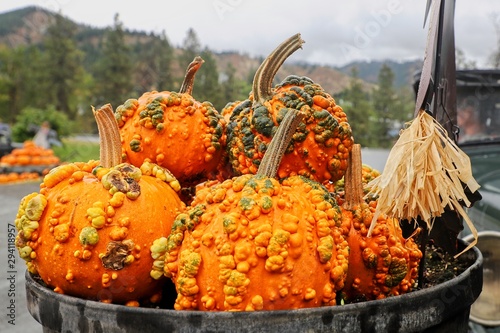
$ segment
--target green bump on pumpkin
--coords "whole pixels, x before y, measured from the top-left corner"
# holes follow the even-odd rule
[[[189,218],[195,223],[193,224],[198,224],[200,220],[201,215],[202,216],[206,209],[206,206],[202,204],[200,204],[196,206],[191,208],[188,213],[189,213]],[[190,229],[195,225],[187,227]]]
[[[154,259],[153,266],[150,272],[151,277],[156,280],[160,279],[164,274],[165,258],[165,254],[167,250],[168,240],[166,237],[161,237],[161,238],[154,240],[150,248],[151,253],[151,257]]]
[[[141,142],[139,140],[135,139],[132,139],[129,144],[132,151],[135,152],[140,152],[141,150]]]
[[[403,258],[399,258],[393,257],[389,269],[389,275],[387,275],[385,282],[386,286],[393,287],[399,285],[402,280],[406,277],[408,270],[408,266],[406,260]]]
[[[195,277],[198,272],[202,259],[200,254],[196,252],[187,251],[183,251],[181,257],[181,265],[184,272],[184,275],[190,277]]]
[[[80,243],[85,246],[86,245],[95,245],[97,244],[99,240],[99,236],[97,231],[96,228],[88,226],[83,228],[80,233],[79,238]]]
[[[362,253],[363,262],[367,268],[376,268],[377,266],[377,260],[378,262],[377,256],[373,251],[373,250],[369,248],[365,248]]]
[[[262,134],[267,137],[271,137],[272,135],[273,129],[275,126],[274,122],[269,111],[265,106],[262,105],[254,109],[254,113],[252,119],[252,124],[257,132]]]
[[[333,249],[334,241],[332,236],[328,234],[328,236],[323,237],[318,241],[320,241],[318,246],[317,249],[319,255],[319,259],[322,264],[327,263],[331,258],[333,254]]]
[[[25,209],[25,213],[28,218],[33,221],[39,221],[40,218],[47,204],[47,200],[45,196],[41,194],[38,194],[32,198],[28,201]]]
[[[240,205],[241,209],[245,211],[250,210],[253,208],[256,203],[252,198],[246,197],[242,197],[239,202],[239,207]]]
[[[265,211],[269,211],[273,206],[273,202],[270,196],[264,196],[260,198],[260,204],[261,208]]]
[[[224,231],[228,234],[230,234],[236,231],[237,229],[237,225],[235,220],[233,216],[229,215],[223,217],[223,223]]]
[[[86,212],[91,222],[92,226],[98,229],[103,227],[106,221],[105,214],[106,216],[106,214],[102,208],[102,204],[99,202],[95,202],[97,203],[94,203],[93,207],[88,208]]]
[[[31,258],[30,259],[31,252],[34,250],[29,246],[25,246],[23,247],[18,249],[20,257],[25,260],[29,261]]]
[[[167,248],[167,239],[166,237],[162,237],[160,238],[155,240],[151,246],[150,248],[152,259],[157,259],[166,252]]]

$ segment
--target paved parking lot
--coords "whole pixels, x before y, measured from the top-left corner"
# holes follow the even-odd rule
[[[29,183],[5,185],[0,185],[0,332],[19,333],[41,333],[43,330],[41,325],[32,318],[27,309],[26,301],[25,282],[24,276],[26,269],[25,263],[19,256],[17,250],[13,251],[9,251],[12,247],[12,237],[9,233],[13,227],[15,218],[20,200],[26,195],[39,189],[38,183]]]

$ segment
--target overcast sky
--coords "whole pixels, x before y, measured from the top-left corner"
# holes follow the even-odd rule
[[[341,66],[354,60],[381,60],[385,59],[402,60],[423,58],[428,27],[423,27],[426,0],[382,0],[378,1],[356,0],[200,0],[155,1],[151,0],[132,1],[93,0],[1,0],[0,13],[30,5],[36,5],[61,13],[77,22],[99,27],[112,26],[114,17],[117,12],[125,28],[158,33],[165,31],[172,45],[181,46],[189,28],[194,28],[203,47],[207,46],[214,51],[238,51],[252,55],[266,55],[282,41],[299,31],[305,41],[303,49],[296,52],[290,59],[337,66]],[[476,61],[479,66],[487,67],[490,55],[498,48],[495,25],[500,26],[500,0],[456,0],[455,25],[456,47],[463,51],[467,59]]]

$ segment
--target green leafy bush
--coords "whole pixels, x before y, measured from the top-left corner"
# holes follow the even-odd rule
[[[21,112],[16,118],[16,122],[12,127],[12,139],[16,142],[22,142],[33,139],[39,126],[45,121],[49,121],[51,129],[55,130],[59,138],[70,135],[72,132],[73,124],[64,112],[57,111],[53,106],[46,109],[42,109],[27,107],[21,111]]]

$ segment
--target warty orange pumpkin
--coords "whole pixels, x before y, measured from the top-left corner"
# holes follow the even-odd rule
[[[223,118],[209,101],[200,102],[191,97],[195,74],[203,63],[202,57],[196,57],[187,68],[185,79],[179,92],[161,91],[153,91],[144,93],[139,99],[129,99],[122,105],[116,108],[115,115],[118,122],[123,143],[124,160],[134,165],[139,166],[147,159],[170,170],[183,186],[196,184],[210,178],[214,178],[222,159],[225,142],[225,122]]]
[[[359,145],[355,144],[352,149],[348,169],[345,176],[345,195],[342,210],[342,225],[349,247],[349,267],[344,289],[342,291],[344,299],[348,302],[364,301],[400,295],[411,291],[416,285],[420,260],[422,256],[420,249],[412,237],[404,238],[398,219],[390,218],[383,214],[378,217],[376,226],[369,238],[367,234],[377,205],[376,197],[368,196],[363,200],[363,178],[370,174],[369,170],[362,171],[361,150]]]
[[[292,109],[285,117],[276,134],[256,175],[242,175],[211,186],[202,186],[197,192],[193,202],[186,212],[178,214],[170,235],[156,240],[151,248],[155,264],[150,274],[156,278],[166,275],[174,281],[178,294],[174,307],[179,310],[194,309],[213,311],[244,311],[290,309],[336,304],[337,292],[343,288],[347,270],[348,247],[340,226],[341,219],[340,210],[335,201],[321,184],[301,176],[291,176],[280,183],[274,176],[282,156],[296,127],[302,118],[294,118],[297,111]],[[282,132],[287,134],[287,140],[280,142]]]
[[[167,170],[148,162],[138,168],[126,163],[121,163],[121,145],[118,129],[111,106],[107,105],[94,112],[98,125],[101,142],[101,161],[77,162],[63,165],[53,169],[44,177],[39,193],[31,193],[21,200],[15,223],[18,230],[16,245],[30,272],[39,275],[46,284],[57,292],[88,299],[125,304],[135,306],[140,304],[159,301],[164,281],[150,278],[149,273],[152,262],[149,247],[155,239],[168,234],[178,211],[184,208],[176,192],[180,189],[179,183]]]
[[[348,155],[353,143],[352,132],[344,111],[322,87],[307,77],[289,76],[272,89],[272,82],[276,73],[285,60],[304,44],[299,33],[286,40],[265,59],[255,74],[252,92],[249,98],[235,106],[229,103],[224,114],[231,112],[227,129],[228,141],[227,145],[228,157],[235,175],[248,174],[255,174],[270,141],[286,113],[291,109],[300,110],[306,117],[298,127],[280,165],[277,176],[283,178],[293,175],[301,175],[322,183],[341,179],[347,167]]]

